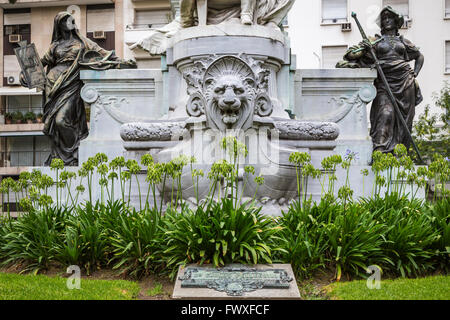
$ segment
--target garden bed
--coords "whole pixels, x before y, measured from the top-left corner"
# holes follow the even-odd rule
[[[71,265],[78,265],[88,276],[100,270],[113,270],[124,276],[134,279],[169,277],[173,280],[180,266],[196,263],[220,266],[231,263],[256,264],[289,263],[299,281],[310,279],[317,273],[332,271],[334,281],[365,278],[367,267],[376,268],[388,277],[415,277],[433,274],[438,271],[446,275],[450,267],[448,260],[450,249],[450,199],[444,183],[440,183],[442,198],[427,202],[413,197],[418,188],[431,178],[441,182],[449,179],[449,161],[438,154],[429,166],[416,169],[404,146],[398,146],[394,154],[375,153],[372,169],[376,177],[371,198],[355,199],[348,179],[340,189],[335,191],[337,166],[348,171],[355,155],[349,151],[344,159],[337,155],[323,159],[321,169],[314,168],[308,153],[295,153],[289,158],[297,173],[298,197],[281,216],[276,218],[263,215],[254,200],[241,201],[241,191],[238,187],[239,154],[245,155],[246,148],[235,139],[226,138],[223,142],[224,149],[232,149],[230,161],[223,160],[214,164],[207,176],[211,183],[208,196],[200,202],[196,193],[197,206],[193,208],[184,204],[180,188],[168,196],[170,203],[166,209],[151,196],[166,179],[172,179],[175,185],[181,185],[183,168],[193,164],[196,160],[181,156],[167,163],[155,163],[150,155],[145,155],[140,163],[147,168],[148,189],[142,193],[149,200],[140,202],[138,208],[130,207],[129,197],[131,181],[141,172],[141,166],[136,160],[129,160],[119,157],[109,162],[105,154],[99,154],[82,165],[77,175],[84,181],[72,189],[72,183],[77,173],[66,171],[61,159],[54,159],[51,166],[56,179],[37,171],[22,173],[18,182],[9,178],[2,180],[1,191],[8,200],[11,193],[27,195],[17,204],[27,213],[16,219],[11,219],[9,210],[4,213],[7,218],[0,220],[0,263],[5,267],[19,265],[24,271],[43,272],[56,265],[62,270]],[[319,203],[312,202],[305,190],[309,179],[320,179],[323,197]],[[152,292],[142,296],[157,295],[164,291],[165,282],[154,286],[151,279],[146,288]],[[99,183],[102,198],[94,202],[92,196],[93,183]],[[203,171],[193,169],[191,173],[193,186],[197,191],[198,177],[204,175]],[[254,168],[245,165],[244,171],[248,178],[255,174]],[[78,195],[87,191],[89,200],[80,203]],[[264,184],[264,178],[257,175],[254,179],[257,186]],[[49,196],[47,190],[56,187],[56,198]],[[407,179],[408,185],[394,184],[398,179]],[[120,199],[114,198],[114,186],[120,191]],[[100,179],[94,179],[94,172],[98,172]]]

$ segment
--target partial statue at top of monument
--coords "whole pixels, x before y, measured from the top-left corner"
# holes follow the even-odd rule
[[[193,26],[197,24],[217,24],[235,18],[240,18],[242,24],[249,25],[255,24],[264,25],[270,25],[276,27],[280,24],[291,8],[295,0],[205,0],[181,0],[180,8],[181,20],[181,26],[185,28]],[[207,21],[200,21],[202,17]]]
[[[244,25],[261,25],[274,28],[278,28],[294,4],[295,0],[181,0],[180,5],[180,17],[163,27],[158,29],[152,29],[149,35],[130,47],[132,49],[139,47],[147,51],[152,55],[158,55],[165,52],[170,38],[179,31],[184,28],[206,25],[217,25],[224,22],[240,21]]]

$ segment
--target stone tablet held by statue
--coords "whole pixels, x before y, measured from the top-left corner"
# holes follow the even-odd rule
[[[42,64],[34,43],[26,45],[27,44],[22,45],[14,50],[29,89],[35,88],[39,91],[43,91],[45,87],[46,81],[47,81],[45,71]]]

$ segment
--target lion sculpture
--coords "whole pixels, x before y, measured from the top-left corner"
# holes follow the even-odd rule
[[[224,56],[214,61],[207,67],[198,66],[198,70],[193,70],[183,75],[189,86],[190,99],[187,104],[187,111],[190,116],[197,117],[205,113],[208,127],[222,131],[229,129],[236,130],[245,130],[252,126],[253,119],[253,115],[265,112],[264,116],[270,115],[266,111],[272,109],[271,101],[266,92],[266,86],[260,83],[259,79],[265,79],[266,70],[260,68],[256,68],[256,73],[249,64],[242,59],[234,56]]]

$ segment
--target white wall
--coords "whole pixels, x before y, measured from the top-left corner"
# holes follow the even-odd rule
[[[382,7],[382,0],[348,0],[348,17],[352,24],[352,32],[342,32],[340,25],[321,25],[321,0],[297,0],[294,5],[289,15],[289,33],[291,38],[292,52],[297,55],[297,68],[321,68],[321,62],[322,46],[349,45],[358,44],[362,39],[356,24],[350,15],[352,11],[356,12],[367,34],[372,35],[381,31],[374,22]],[[432,104],[432,93],[441,90],[444,80],[450,81],[450,74],[444,74],[445,68],[445,40],[450,40],[450,20],[444,20],[444,0],[410,0],[410,17],[413,21],[410,29],[400,31],[405,37],[421,48],[421,50],[425,57],[425,64],[418,78],[425,100],[417,110],[421,114],[426,104]]]

